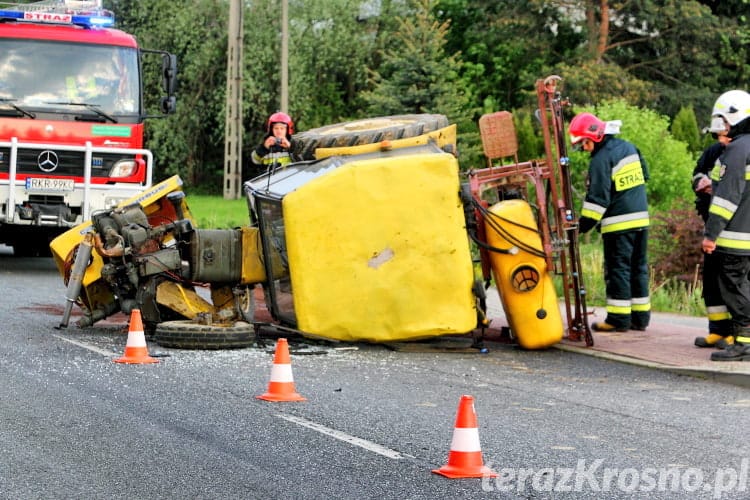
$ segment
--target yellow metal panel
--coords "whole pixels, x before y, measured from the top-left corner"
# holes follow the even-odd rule
[[[515,254],[490,253],[490,258],[494,277],[511,331],[518,341],[520,346],[526,349],[539,349],[548,347],[560,341],[563,335],[563,324],[552,278],[547,271],[544,258],[521,249]],[[516,241],[536,251],[542,252],[542,242],[537,230],[537,224],[529,204],[522,200],[507,200],[496,204],[489,209],[496,217],[487,220],[485,226],[488,243],[494,247],[507,250],[517,245]],[[495,230],[497,226],[510,235],[510,240]]]
[[[433,140],[441,149],[447,145],[452,145],[455,150],[456,140],[456,125],[454,124],[419,136],[414,137],[355,146],[327,148],[316,148],[315,153],[315,159],[321,159],[333,156],[342,156],[368,153],[380,151],[384,148],[389,149],[396,149],[410,146],[423,145]]]
[[[57,236],[50,244],[50,249],[60,275],[64,277],[66,264],[72,265],[72,253],[79,244],[83,241],[85,234],[91,231],[91,221],[86,221]],[[109,287],[102,283],[97,283],[101,278],[101,272],[103,261],[96,251],[92,251],[92,263],[87,267],[83,277],[81,295],[89,305],[94,309],[98,303],[109,303],[114,300]],[[183,183],[179,176],[175,175],[149,188],[141,193],[121,202],[117,207],[123,207],[139,202],[144,208],[156,202],[171,192],[181,189]],[[192,216],[189,211],[184,199],[182,205],[185,217],[192,220]]]
[[[298,328],[311,335],[348,341],[368,341],[377,342],[423,338],[446,334],[465,333],[474,329],[477,321],[475,300],[472,294],[473,269],[459,191],[458,163],[451,154],[435,153],[351,162],[287,195],[283,201],[286,241]]]
[[[164,281],[157,286],[156,295],[156,302],[171,309],[189,319],[194,319],[199,313],[208,314],[212,314],[215,310],[214,306],[205,300],[192,289],[185,288],[177,283],[169,281]]]
[[[261,242],[259,236],[259,228],[247,226],[241,228],[242,248],[242,259],[241,284],[253,284],[265,282],[265,271],[263,266]]]

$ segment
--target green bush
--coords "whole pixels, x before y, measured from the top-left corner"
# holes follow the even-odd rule
[[[693,283],[700,272],[703,256],[701,249],[702,234],[704,225],[694,208],[692,203],[678,201],[670,211],[652,214],[649,238],[649,258],[654,270],[654,280],[658,284],[673,278],[684,283]]]

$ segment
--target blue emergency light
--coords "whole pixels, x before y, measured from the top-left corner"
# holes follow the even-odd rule
[[[32,4],[16,4],[15,7],[19,10],[0,9],[0,18],[9,19],[13,19],[25,22],[55,24],[69,24],[81,26],[87,28],[100,28],[113,26],[115,21],[114,13],[108,10],[99,8],[95,9],[78,10],[74,9],[66,8],[62,5],[60,7],[50,6],[47,8],[41,8]]]

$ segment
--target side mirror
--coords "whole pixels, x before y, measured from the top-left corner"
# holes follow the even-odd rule
[[[176,98],[173,96],[164,96],[166,97],[161,97],[160,102],[161,112],[165,114],[173,114],[176,110]]]
[[[164,53],[162,56],[162,85],[164,90],[169,96],[173,96],[176,92],[177,86],[177,58],[175,54]]]

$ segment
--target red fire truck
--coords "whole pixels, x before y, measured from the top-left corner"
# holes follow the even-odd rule
[[[139,48],[135,37],[114,28],[114,14],[102,8],[101,0],[48,0],[26,4],[0,3],[0,243],[12,246],[16,256],[47,254],[50,240],[66,230],[89,219],[93,211],[110,208],[148,188],[152,184],[153,156],[144,146],[144,122],[146,118],[166,115],[175,111],[176,57],[166,52]],[[165,95],[158,100],[159,112],[150,116],[144,101],[143,60],[146,55],[161,57],[161,82]]]

